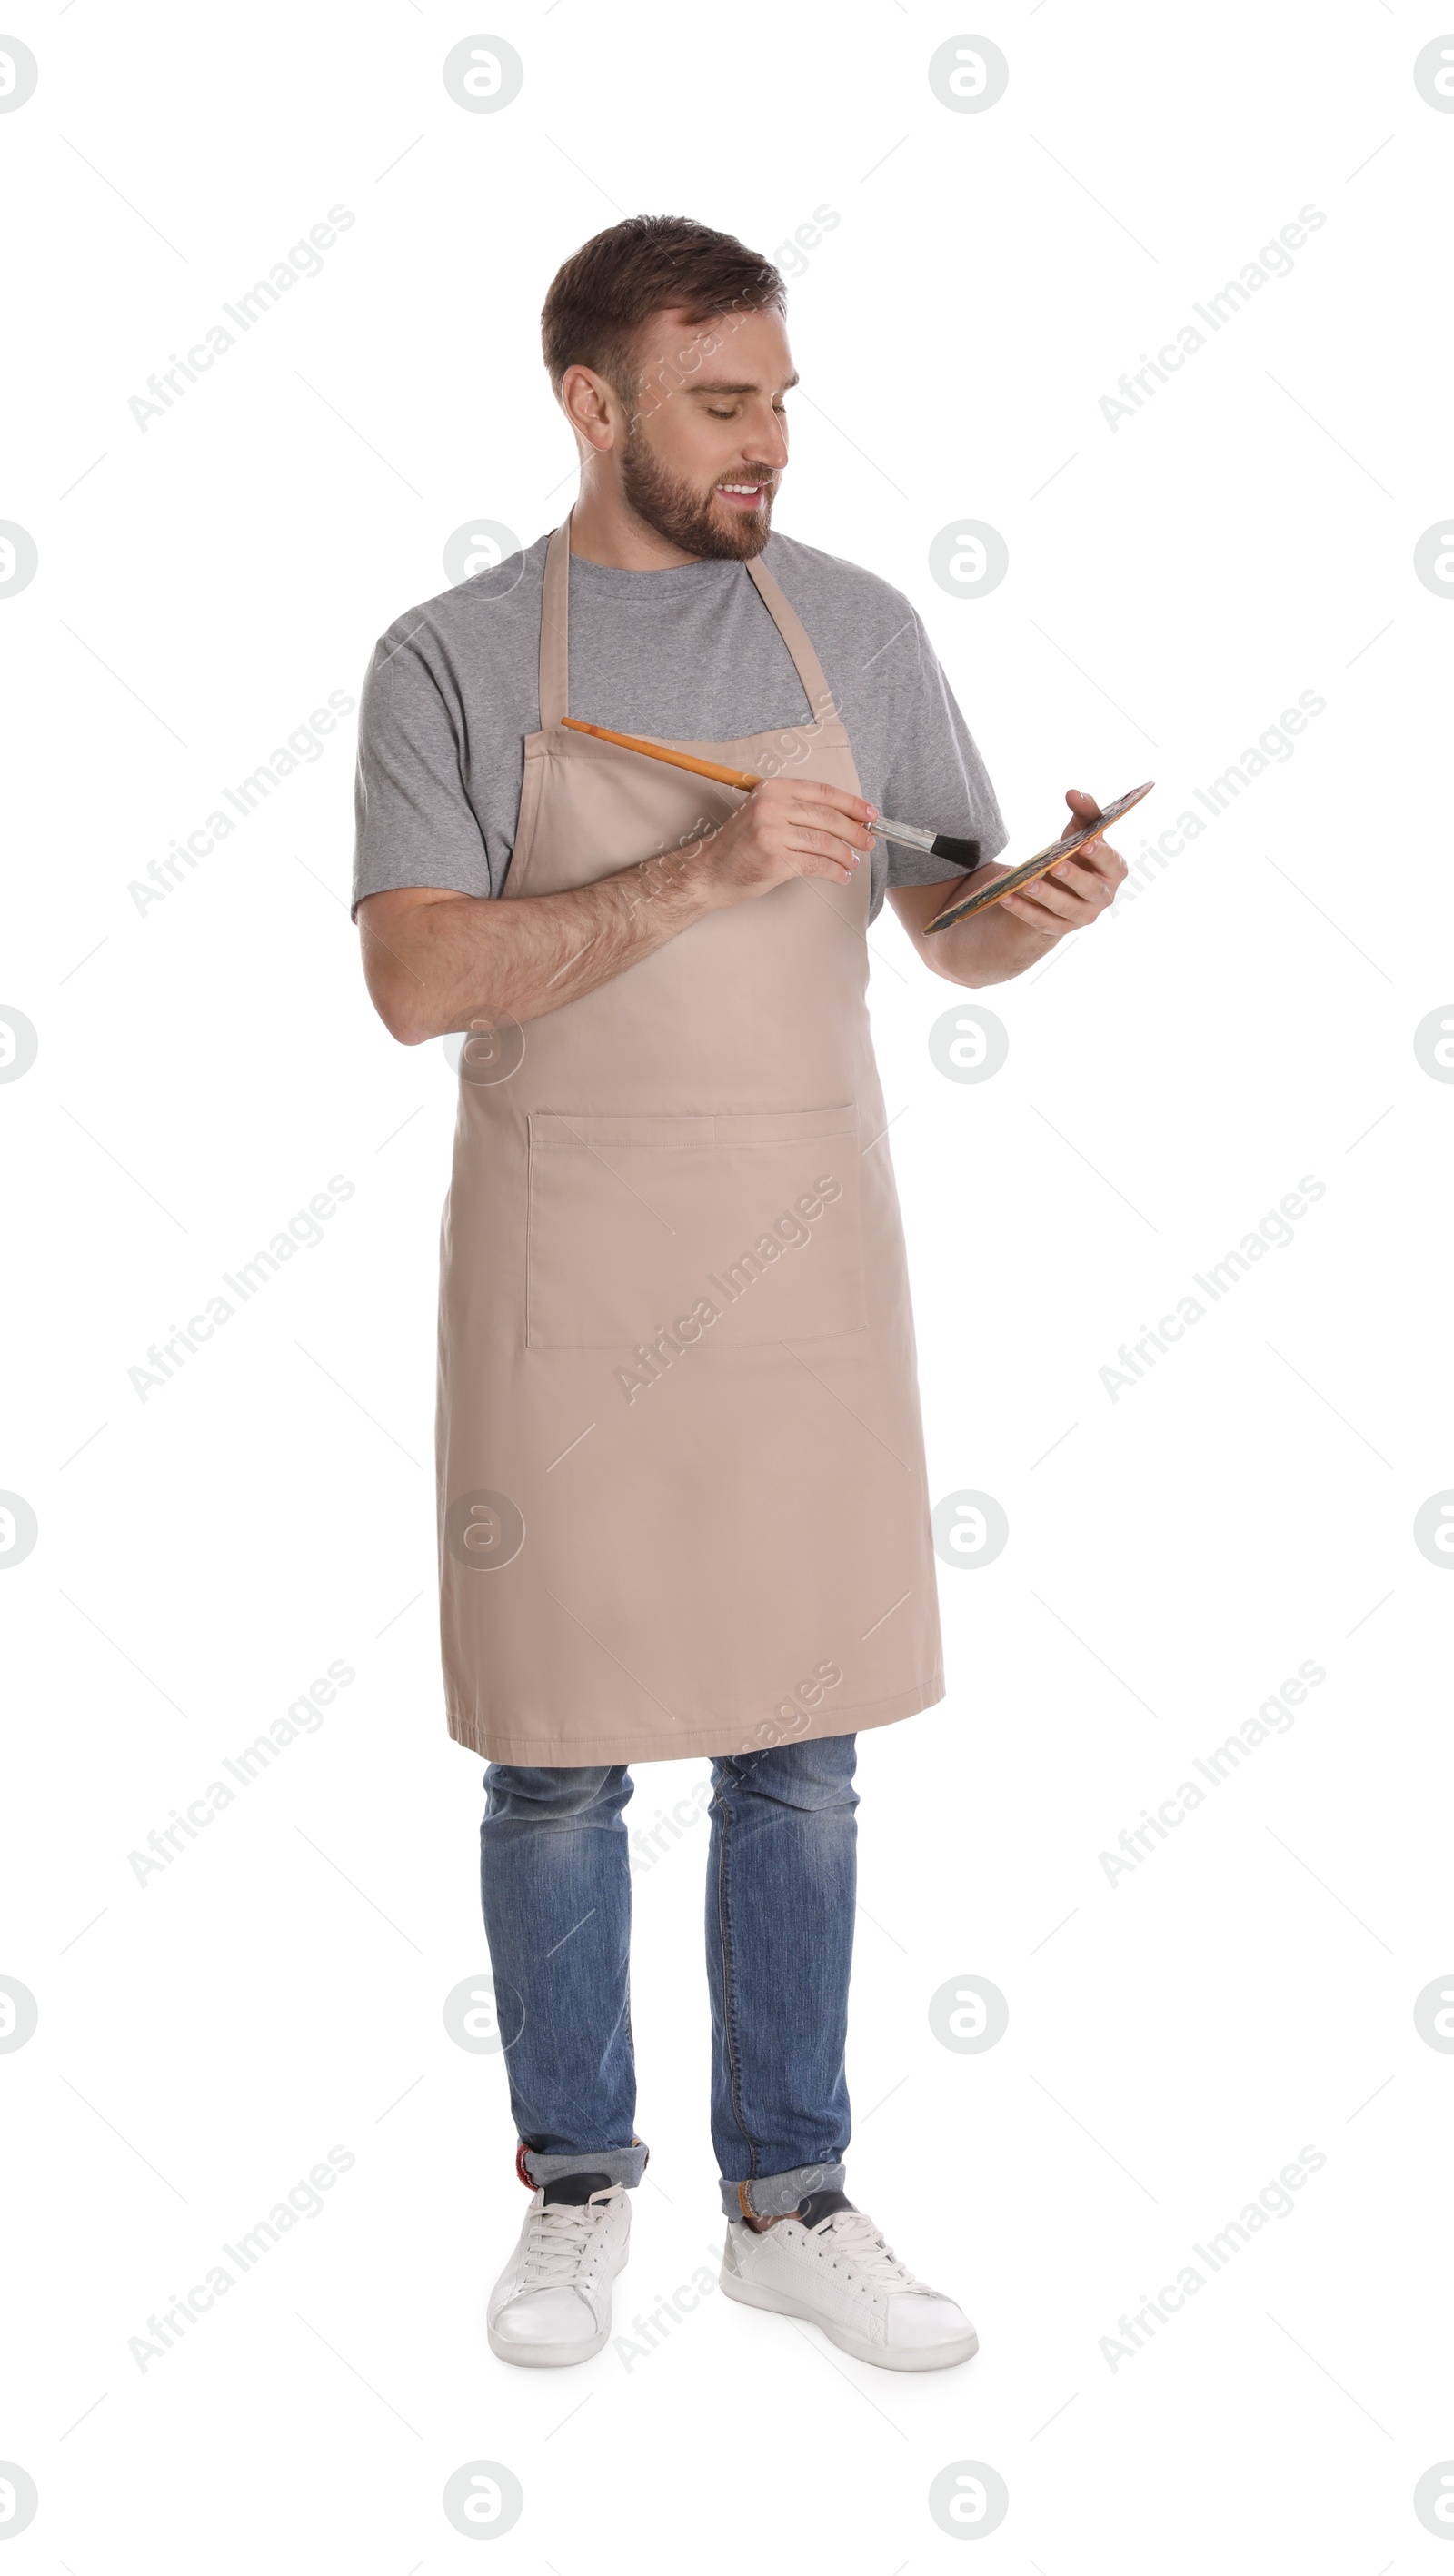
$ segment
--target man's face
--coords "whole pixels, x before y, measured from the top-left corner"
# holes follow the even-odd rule
[[[785,393],[797,382],[782,317],[773,309],[693,323],[674,310],[654,315],[637,337],[639,387],[619,459],[624,497],[638,518],[694,557],[748,559],[761,553],[769,535],[772,503],[788,458]]]

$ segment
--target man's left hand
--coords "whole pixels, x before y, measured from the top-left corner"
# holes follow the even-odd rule
[[[1098,835],[1017,893],[1004,896],[996,908],[1039,935],[1039,945],[1052,944],[1071,930],[1087,927],[1108,909],[1127,874],[1126,862],[1113,846]],[[1100,810],[1094,798],[1083,791],[1071,790],[1065,795],[1075,826],[1094,819]]]
[[[1109,908],[1128,871],[1122,856],[1099,835],[1059,861],[1026,887],[931,935],[926,925],[960,890],[952,881],[890,888],[889,899],[923,962],[944,979],[970,987],[991,985],[1020,975],[1051,951],[1068,932],[1089,926]],[[1070,790],[1066,798],[1073,819],[1069,829],[1096,819],[1101,809],[1084,791]],[[1012,869],[991,863],[967,879],[969,890],[989,889]]]

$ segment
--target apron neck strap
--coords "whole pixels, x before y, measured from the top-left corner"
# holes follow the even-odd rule
[[[819,724],[836,711],[824,672],[803,624],[759,556],[748,561],[746,567],[790,655],[814,719]]]
[[[570,514],[550,537],[545,564],[539,656],[540,727],[543,732],[555,729],[568,711],[568,612],[570,544]],[[814,718],[821,721],[835,710],[824,672],[800,619],[759,557],[747,561],[747,570],[790,655]]]
[[[570,513],[550,537],[545,564],[539,655],[539,687],[540,727],[543,732],[555,730],[568,710],[568,604]]]

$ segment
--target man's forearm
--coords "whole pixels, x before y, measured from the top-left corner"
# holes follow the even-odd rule
[[[468,1029],[475,1020],[509,1018],[524,1024],[581,997],[650,954],[716,906],[702,844],[629,867],[585,886],[549,895],[502,899],[449,895],[390,914],[387,897],[373,897],[361,911],[366,972],[373,1000],[393,1035],[409,1044]]]
[[[1007,914],[1001,905],[994,905],[934,935],[934,962],[937,973],[968,988],[997,984],[1015,978],[1048,954],[1063,933],[1059,926],[1041,932]]]
[[[1047,923],[1044,931],[1009,915],[1002,905],[994,905],[926,937],[927,923],[951,897],[952,888],[944,883],[891,889],[890,900],[924,961],[939,977],[970,989],[1011,980],[1052,950],[1063,927]],[[1007,867],[989,866],[981,881],[986,886],[1011,873]]]

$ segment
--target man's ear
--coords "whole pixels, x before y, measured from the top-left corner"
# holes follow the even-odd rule
[[[614,398],[605,379],[583,365],[577,364],[567,369],[561,384],[559,399],[571,428],[596,452],[604,453],[617,443],[617,426],[613,418]]]

